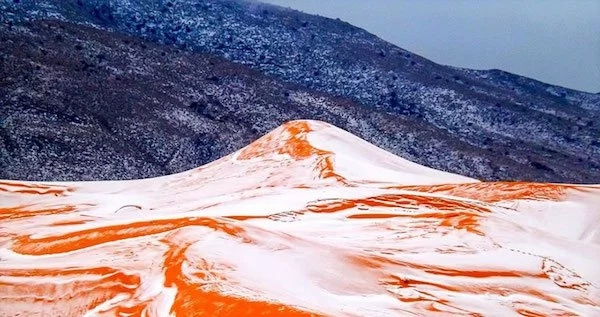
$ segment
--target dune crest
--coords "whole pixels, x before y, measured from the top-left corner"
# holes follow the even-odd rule
[[[421,166],[389,153],[327,123],[301,120],[287,123],[239,151],[201,167],[180,174],[130,181],[44,183],[0,181],[0,316],[26,315],[97,316],[255,316],[261,314],[279,316],[324,316],[457,315],[590,316],[600,314],[600,209],[600,186],[506,182],[487,183]]]

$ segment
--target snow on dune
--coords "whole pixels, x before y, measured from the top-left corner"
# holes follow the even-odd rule
[[[487,183],[423,167],[395,156],[326,123],[311,121],[291,121],[241,150],[205,166],[179,174],[150,179],[130,181],[55,183],[0,181],[0,316],[115,316],[270,316],[385,316],[398,315],[589,316],[600,315],[600,186],[518,183]]]

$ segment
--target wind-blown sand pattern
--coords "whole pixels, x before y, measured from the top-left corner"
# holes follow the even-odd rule
[[[438,316],[457,315],[480,316],[600,316],[600,186],[517,183],[488,183],[427,168],[399,158],[324,122],[294,121],[284,125],[245,148],[205,166],[176,175],[132,181],[49,183],[0,181],[0,316],[9,316],[325,316]]]

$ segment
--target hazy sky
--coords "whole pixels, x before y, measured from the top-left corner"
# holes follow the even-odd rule
[[[441,64],[480,69],[496,68],[534,78],[545,82],[590,92],[600,92],[600,0],[362,0],[263,0],[263,1],[333,18],[338,18],[365,29],[390,42]]]

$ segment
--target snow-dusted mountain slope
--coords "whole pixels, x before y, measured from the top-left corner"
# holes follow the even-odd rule
[[[600,228],[600,186],[589,186],[525,183],[488,183],[427,168],[393,155],[331,125],[316,121],[290,121],[240,151],[193,170],[164,177],[126,181],[43,183],[0,181],[0,316],[30,315],[81,316],[111,315],[130,316],[241,316],[246,315],[313,316],[514,315],[592,316],[600,314]]]

